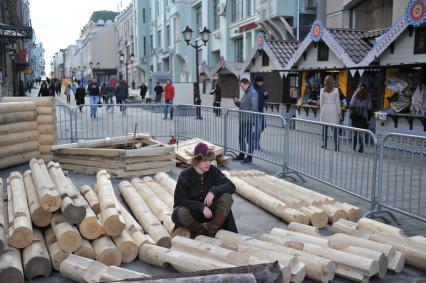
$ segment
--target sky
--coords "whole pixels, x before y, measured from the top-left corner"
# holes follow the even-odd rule
[[[126,8],[132,0],[75,0],[71,1],[67,0],[29,0],[32,25],[36,35],[37,43],[42,42],[45,50],[45,69],[46,74],[50,74],[50,63],[53,56],[59,49],[63,49],[72,44],[79,38],[80,32],[83,27],[88,21],[92,13],[97,10],[108,10],[117,11],[119,7]]]

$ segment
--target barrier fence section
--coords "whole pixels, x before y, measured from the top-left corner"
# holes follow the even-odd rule
[[[404,214],[422,221],[426,221],[426,137],[392,133],[384,136],[380,148],[379,172],[378,179],[379,184],[378,197],[378,212],[382,211],[382,207],[394,211]]]
[[[74,133],[75,133],[73,121],[73,109],[66,105],[58,104],[56,106],[56,118],[57,138],[59,143],[67,143],[75,141]]]
[[[332,186],[338,189],[370,202],[374,199],[377,184],[376,180],[378,148],[378,142],[374,134],[370,131],[366,130],[299,119],[292,119],[290,122],[288,136],[288,170],[296,172],[307,176]]]
[[[287,126],[283,116],[263,113],[234,110],[227,110],[225,117],[225,136],[224,143],[225,152],[232,151],[246,155],[250,155],[254,157],[277,165],[281,167],[283,172],[285,169],[287,160],[288,160],[286,147],[287,131]]]

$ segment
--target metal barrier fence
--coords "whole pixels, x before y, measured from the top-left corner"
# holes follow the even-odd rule
[[[377,157],[377,145],[378,141],[373,133],[367,130],[329,124],[299,119],[291,119],[288,134],[288,169],[302,174],[327,184],[365,200],[372,201],[375,194],[376,187]]]
[[[56,106],[56,110],[57,138],[59,143],[70,142],[76,141],[74,135],[75,133],[73,121],[74,121],[73,109],[66,105],[57,104]]]
[[[378,178],[379,186],[377,201],[377,212],[382,213],[382,207],[404,214],[422,221],[426,221],[426,137],[391,133],[384,136],[380,147],[379,172]]]

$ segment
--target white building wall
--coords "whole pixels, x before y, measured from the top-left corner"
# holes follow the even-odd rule
[[[313,47],[313,43],[306,51],[306,61],[302,55],[300,59],[299,59],[297,63],[298,69],[302,69],[323,68],[343,68],[345,67],[343,63],[339,60],[332,50],[329,50],[329,60],[327,61],[318,61],[317,59],[318,49]]]

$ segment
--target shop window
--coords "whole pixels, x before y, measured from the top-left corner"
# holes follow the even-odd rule
[[[269,66],[269,56],[265,53],[263,51],[262,56],[262,66],[265,67]]]
[[[317,60],[320,61],[328,61],[329,59],[329,47],[322,41],[320,42],[319,42],[317,47],[318,51],[318,55]]]
[[[415,35],[415,39],[414,54],[425,54],[426,52],[426,27],[422,27],[420,28],[416,28]]]
[[[243,39],[241,38],[234,40],[234,46],[235,62],[243,62]]]

